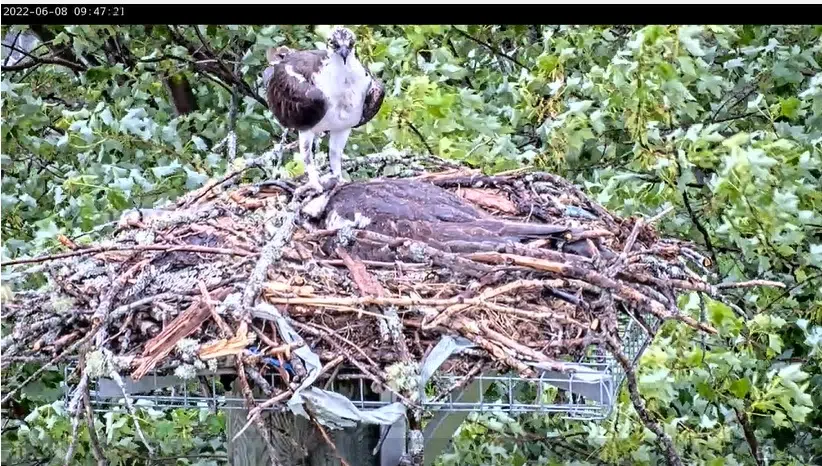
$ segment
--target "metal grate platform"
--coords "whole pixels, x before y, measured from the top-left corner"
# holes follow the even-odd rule
[[[625,373],[616,360],[601,347],[591,346],[575,365],[578,372],[568,373],[538,370],[539,378],[525,378],[514,375],[487,373],[478,375],[468,384],[458,389],[452,389],[463,378],[434,372],[419,392],[418,403],[424,413],[424,466],[433,466],[438,456],[448,449],[452,438],[471,413],[505,413],[513,416],[529,413],[550,415],[572,420],[593,421],[605,419],[612,413]],[[155,410],[184,409],[245,410],[244,399],[233,396],[220,382],[220,372],[201,372],[196,378],[186,381],[172,375],[162,376],[151,372],[138,382],[124,376],[122,388],[112,380],[100,379],[90,385],[91,403],[97,411],[124,411],[123,387],[127,391],[134,407]],[[364,411],[388,408],[397,401],[390,392],[365,396],[371,383],[361,376],[341,370],[330,383],[327,375],[317,378],[312,385],[340,393],[357,393],[346,396],[354,408]],[[660,319],[644,314],[644,327],[633,317],[620,313],[618,323],[624,353],[632,364],[636,363],[661,324]],[[403,419],[380,427],[384,441],[380,450],[379,465],[384,466],[397,466],[401,454],[407,449],[408,427]],[[66,404],[75,387],[66,386]],[[276,374],[265,377],[276,387]],[[270,407],[269,411],[285,410],[285,407]],[[227,369],[224,374],[233,376],[233,370]],[[344,379],[345,387],[339,391],[339,387]]]
[[[459,376],[435,374],[419,392],[420,407],[428,413],[447,412],[458,413],[500,411],[512,414],[531,413],[557,414],[569,419],[588,420],[604,419],[610,415],[625,374],[619,364],[603,348],[591,347],[590,354],[577,363],[578,372],[570,373],[542,371],[539,377],[529,378],[508,375],[482,374],[475,377],[472,383],[447,394],[429,393],[433,386],[442,389],[456,385],[461,380]],[[227,391],[218,382],[220,373],[201,372],[196,379],[185,381],[172,375],[162,376],[151,373],[138,382],[124,376],[125,387],[132,401],[138,406],[149,406],[153,409],[195,408],[222,409],[244,409],[244,399],[225,395]],[[620,312],[620,326],[625,355],[635,364],[650,341],[649,334],[632,318]],[[92,404],[99,410],[111,410],[123,404],[122,390],[113,380],[101,379],[90,385]],[[360,410],[381,408],[391,403],[391,399],[373,400],[365,398],[367,381],[352,374],[342,374],[338,376],[359,384],[358,396],[351,397],[351,402]],[[645,320],[653,334],[661,323],[658,319],[645,315]],[[321,377],[315,385],[323,385],[327,379]],[[333,381],[328,389],[336,391],[337,383]],[[269,375],[269,382],[275,384],[276,375]],[[67,399],[74,387],[66,386]],[[68,367],[66,375],[74,368]]]
[[[593,419],[604,418],[609,414],[616,392],[616,386],[608,368],[587,364],[592,372],[569,374],[544,374],[540,377],[530,378],[501,375],[477,375],[469,386],[476,386],[479,397],[475,400],[467,400],[462,396],[465,388],[438,396],[426,395],[421,389],[419,406],[426,412],[473,412],[501,411],[514,414],[532,412],[564,414],[572,418]],[[133,403],[158,409],[193,408],[226,409],[244,409],[244,399],[220,394],[219,374],[203,374],[197,379],[186,382],[174,376],[159,376],[151,374],[136,382],[124,376],[125,386]],[[109,410],[123,404],[122,390],[113,380],[101,379],[90,386],[91,401],[96,409]],[[375,409],[389,405],[392,401],[368,400],[364,395],[368,381],[358,377],[345,377],[359,385],[358,395],[350,399],[358,409]],[[434,377],[438,387],[452,387],[462,379],[458,376],[443,375]],[[333,381],[329,390],[336,391],[338,383]],[[271,376],[269,382],[275,382],[275,376]],[[272,407],[267,410],[276,410],[280,408]],[[72,368],[67,368],[67,375]]]

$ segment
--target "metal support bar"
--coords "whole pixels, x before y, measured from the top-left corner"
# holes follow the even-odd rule
[[[550,379],[549,385],[570,393],[581,396],[589,400],[593,400],[602,405],[610,406],[614,400],[614,381],[612,376],[605,372],[574,373],[566,374],[554,371],[544,371],[543,378]]]
[[[379,453],[381,466],[398,466],[401,456],[406,452],[407,424],[407,420],[404,418],[389,426],[385,426],[381,427],[381,437],[386,436]],[[387,404],[396,401],[396,397],[390,391],[383,391],[379,399]],[[386,428],[388,431],[387,435],[385,432]]]
[[[424,466],[431,466],[434,462],[451,444],[452,439],[455,433],[469,415],[471,411],[458,411],[438,410],[434,416],[425,426],[423,434],[425,440],[424,461]],[[489,387],[483,383],[481,376],[496,376],[497,372],[484,373],[459,392],[448,394],[451,402],[477,403],[482,399],[484,391]]]

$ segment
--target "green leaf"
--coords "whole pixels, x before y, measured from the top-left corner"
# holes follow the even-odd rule
[[[784,99],[780,101],[780,114],[792,120],[798,117],[798,111],[802,102],[798,98],[794,97],[789,97],[791,98]]]
[[[722,145],[729,148],[736,147],[740,147],[748,142],[749,138],[748,133],[740,132],[726,139],[722,143]]]
[[[778,354],[782,352],[782,348],[783,344],[781,339],[779,335],[775,334],[769,334],[768,336],[769,344],[768,342],[769,347],[774,353]]]
[[[109,201],[114,208],[120,210],[129,209],[130,205],[125,198],[125,197],[115,190],[111,189],[106,192],[106,196]]]
[[[703,414],[700,419],[699,427],[703,428],[704,429],[712,429],[717,423],[716,419],[711,419],[706,415]]]
[[[161,179],[165,178],[180,170],[182,166],[179,162],[175,160],[174,162],[168,165],[164,166],[160,166],[152,167],[152,172],[156,178]]]
[[[746,377],[744,378],[738,379],[730,385],[729,390],[732,393],[738,398],[742,399],[746,397],[749,392],[751,385],[750,380]]]
[[[85,75],[89,80],[96,81],[102,81],[107,80],[111,78],[113,74],[110,68],[106,66],[97,66],[89,68],[85,73]]]
[[[559,62],[559,58],[557,56],[549,54],[539,56],[537,60],[537,64],[538,70],[544,73],[551,73],[557,66]]]
[[[687,56],[678,56],[677,60],[683,73],[687,76],[693,77],[697,77],[697,73],[695,65],[693,59]]]
[[[639,383],[645,385],[653,385],[657,384],[666,380],[670,372],[668,369],[659,369],[649,374],[644,375],[639,378]]]
[[[155,429],[156,435],[160,438],[164,438],[172,436],[175,430],[175,424],[169,421],[163,421],[159,422],[155,424]]]
[[[581,101],[573,102],[569,104],[569,113],[583,113],[587,111],[592,105],[594,101],[588,100]]]
[[[499,432],[504,432],[505,430],[505,425],[502,423],[494,419],[489,419],[485,424],[485,426],[492,430]]]
[[[718,301],[709,300],[706,306],[708,310],[710,322],[718,327],[726,328],[730,326],[736,327],[738,324],[738,320],[733,310],[728,306]]]

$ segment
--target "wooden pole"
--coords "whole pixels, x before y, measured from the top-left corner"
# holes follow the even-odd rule
[[[349,466],[385,466],[380,464],[380,455],[373,455],[373,450],[379,441],[380,427],[375,425],[360,425],[354,428],[343,430],[333,430],[326,428],[326,432],[334,444],[335,450],[330,447],[319,431],[311,421],[301,416],[296,416],[289,412],[265,412],[262,416],[265,424],[268,428],[278,456],[277,461],[281,466],[342,466],[341,456]],[[249,427],[235,442],[229,442],[228,449],[229,462],[233,466],[271,466],[264,441],[256,425]],[[242,405],[242,401],[226,409],[226,434],[229,441],[247,422],[248,411]],[[333,390],[354,400],[360,400],[360,383],[356,381],[342,381],[337,383]],[[242,393],[235,382],[227,396],[233,399],[243,399]],[[365,391],[364,400],[379,400],[379,395],[374,394],[367,385],[363,384]],[[255,397],[263,397],[256,391]]]

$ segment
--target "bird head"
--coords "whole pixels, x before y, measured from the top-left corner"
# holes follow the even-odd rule
[[[353,54],[356,38],[354,34],[350,29],[339,26],[336,26],[331,32],[328,37],[328,49],[341,57],[344,63],[346,63],[349,56]]]

